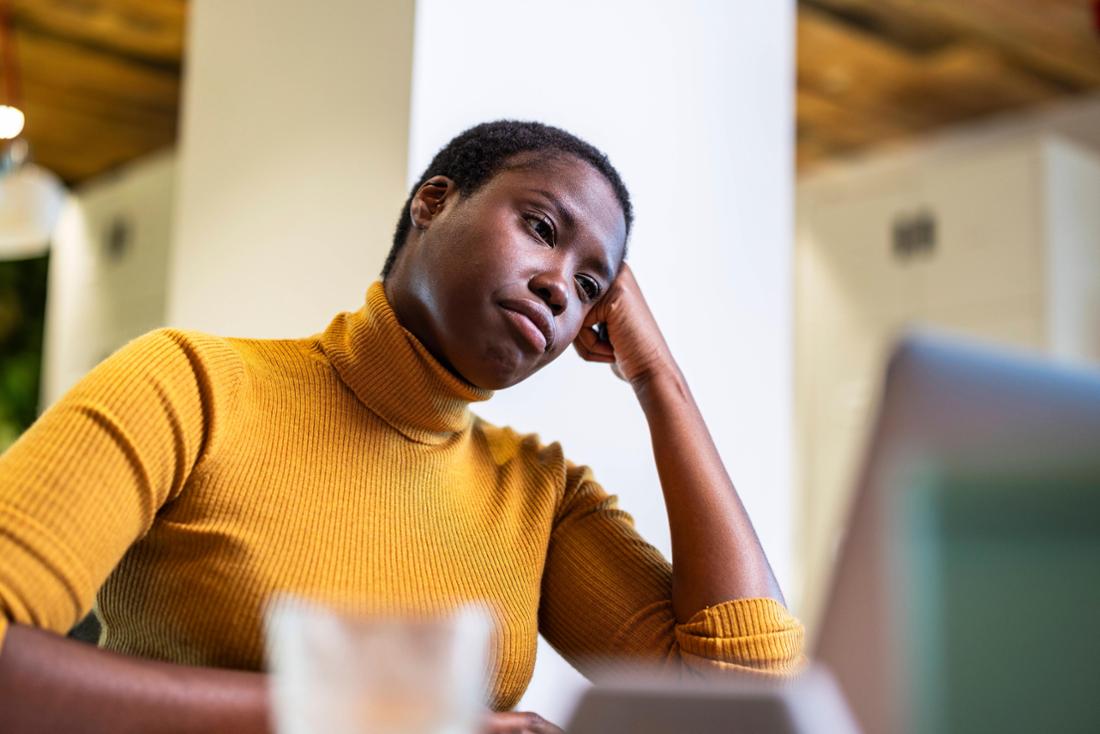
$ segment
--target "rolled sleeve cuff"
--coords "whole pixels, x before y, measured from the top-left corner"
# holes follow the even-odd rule
[[[676,639],[684,664],[697,672],[728,670],[786,675],[798,673],[806,665],[803,651],[805,632],[802,624],[779,602],[764,597],[728,601],[700,610],[687,622],[675,628]]]

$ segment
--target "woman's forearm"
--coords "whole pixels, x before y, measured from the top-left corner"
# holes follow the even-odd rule
[[[684,622],[704,607],[737,598],[770,597],[783,602],[782,595],[750,520],[727,473],[700,412],[678,367],[671,362],[633,384],[649,426],[655,459],[669,517],[673,560],[673,606],[678,622]]]
[[[265,675],[257,673],[185,666],[117,654],[31,627],[12,624],[0,652],[0,731],[10,734],[69,731],[89,734],[138,732],[251,734],[270,731]]]

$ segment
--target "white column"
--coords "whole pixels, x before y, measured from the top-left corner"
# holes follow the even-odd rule
[[[327,0],[321,5],[294,0],[194,0],[189,11],[175,245],[169,279],[168,323],[223,334],[263,337],[303,336],[321,330],[336,312],[360,306],[367,287],[379,274],[405,193],[413,22],[413,0]]]
[[[415,177],[445,141],[469,125],[494,118],[529,118],[560,125],[606,151],[622,174],[635,200],[637,218],[629,259],[688,379],[784,589],[792,588],[792,372],[793,2],[742,3],[560,0],[551,4],[508,0],[419,0],[417,10],[409,178]],[[571,352],[541,374],[478,408],[487,419],[562,442],[567,456],[593,466],[598,478],[635,516],[640,532],[668,553],[667,524],[645,424],[631,392],[604,367],[584,364]],[[580,679],[543,645],[535,678],[522,705],[562,723]]]
[[[469,125],[503,116],[536,119],[566,127],[608,152],[632,191],[638,213],[630,259],[688,378],[785,590],[791,583],[791,275],[794,3],[561,1],[551,4],[502,0],[420,0],[416,6],[414,51],[412,2],[329,0],[324,11],[294,0],[194,0],[189,25],[176,236],[169,282],[168,319],[173,325],[247,336],[298,336],[318,330],[339,310],[356,307],[381,266],[408,184],[446,140]],[[486,418],[562,442],[569,457],[592,465],[601,481],[635,515],[641,532],[667,553],[668,531],[645,425],[628,388],[603,369],[568,355],[541,374],[480,407]],[[523,705],[562,722],[579,679],[547,649],[540,649],[539,668]]]

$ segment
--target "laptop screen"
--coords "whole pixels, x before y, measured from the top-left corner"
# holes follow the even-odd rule
[[[904,605],[910,634],[906,635],[911,732],[1095,732],[1100,724],[1100,594],[1100,484],[1077,481],[1034,484],[1005,479],[956,479],[932,474],[903,491],[897,514],[900,570],[895,598]]]

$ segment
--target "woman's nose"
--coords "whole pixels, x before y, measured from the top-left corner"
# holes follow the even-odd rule
[[[568,301],[568,291],[563,277],[554,273],[541,273],[530,280],[530,289],[543,300],[550,309],[555,318],[566,309]]]

